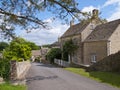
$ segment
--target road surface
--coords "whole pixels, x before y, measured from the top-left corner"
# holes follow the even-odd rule
[[[27,75],[27,84],[28,90],[120,90],[116,88],[113,88],[113,87],[106,84],[100,83],[97,82],[88,78],[81,76],[78,75],[65,70],[58,67],[55,67],[51,65],[47,65],[38,63],[32,63],[32,66],[29,71]]]

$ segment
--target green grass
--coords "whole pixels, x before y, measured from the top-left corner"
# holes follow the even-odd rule
[[[22,85],[18,85],[14,86],[16,85],[4,84],[0,84],[0,90],[26,90],[26,86]]]
[[[79,68],[66,68],[64,69],[78,74],[86,77],[91,78],[98,81],[103,83],[107,83],[113,86],[120,88],[120,73],[118,74],[119,73],[105,72],[87,72],[83,69]]]

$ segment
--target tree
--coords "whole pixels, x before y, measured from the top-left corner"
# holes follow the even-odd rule
[[[72,39],[71,39],[69,40],[64,43],[62,51],[63,55],[63,60],[68,61],[68,57],[70,54],[70,57],[73,52],[74,54],[74,51],[79,47],[73,43]]]
[[[11,41],[9,47],[5,49],[3,53],[5,59],[6,58],[10,60],[16,60],[20,61],[24,59],[25,60],[29,59],[31,56],[31,48],[25,43],[26,41],[24,39],[20,38],[16,38],[16,39]]]
[[[42,45],[42,47],[47,48],[51,48],[51,45],[49,44],[44,44],[46,45]]]
[[[52,48],[47,54],[46,56],[48,61],[49,59],[50,63],[54,63],[54,59],[57,58],[57,59],[61,59],[61,50],[58,48]]]
[[[35,43],[25,40],[26,39],[19,37],[17,37],[13,39],[12,42],[16,42],[21,44],[25,44],[29,46],[31,49],[32,50],[39,50],[40,49],[39,46],[38,47]]]
[[[2,51],[9,46],[9,44],[5,42],[0,42],[0,51]]]
[[[32,50],[39,50],[41,48],[34,43],[29,41],[28,41],[26,43],[31,49]]]
[[[65,21],[67,21],[69,17],[66,16],[76,17],[76,14],[83,14],[77,7],[78,3],[74,0],[1,0],[0,3],[0,18],[2,19],[0,25],[0,29],[4,32],[5,36],[10,36],[14,38],[15,33],[14,32],[14,31],[16,28],[18,26],[27,30],[32,30],[32,28],[47,28],[47,23],[45,21],[44,22],[40,16],[44,11],[48,11],[55,15],[54,16],[53,20],[54,19],[57,17]]]

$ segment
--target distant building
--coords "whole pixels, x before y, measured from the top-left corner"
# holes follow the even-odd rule
[[[32,58],[31,56],[32,61],[35,61],[36,58],[41,56],[41,51],[39,50],[32,50]]]
[[[42,60],[46,60],[46,56],[49,50],[49,48],[41,47],[41,51],[40,49],[41,55],[42,57],[41,58]]]

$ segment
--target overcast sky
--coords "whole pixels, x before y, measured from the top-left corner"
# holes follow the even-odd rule
[[[18,35],[24,38],[37,44],[37,45],[50,44],[56,41],[57,41],[58,37],[59,37],[68,29],[69,25],[62,25],[60,20],[51,21],[53,20],[51,20],[52,16],[53,15],[48,14],[48,12],[46,12],[42,15],[41,16],[44,20],[45,21],[49,22],[49,24],[51,27],[51,29],[47,30],[44,29],[40,30],[38,29],[34,30],[30,33],[26,33],[26,31],[20,31],[19,33],[17,32]],[[94,9],[98,9],[101,13],[100,17],[107,19],[109,21],[116,20],[114,19],[119,19],[120,17],[120,0],[78,0],[79,2],[79,6],[80,10],[87,12],[92,11]]]

